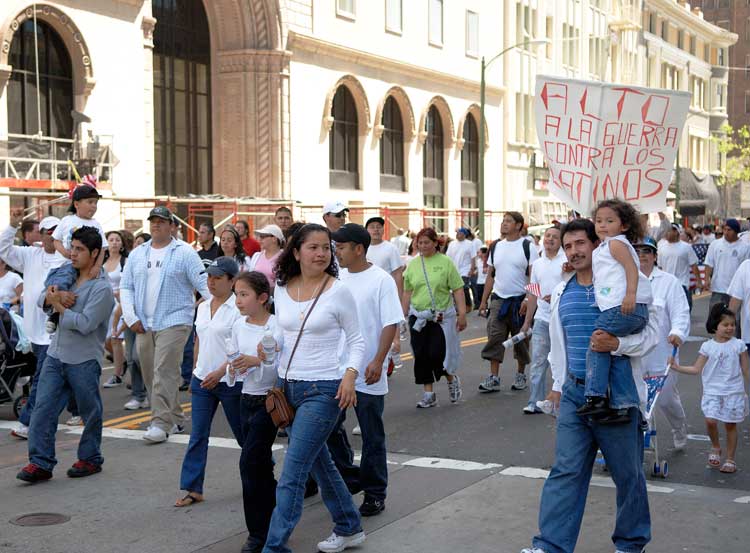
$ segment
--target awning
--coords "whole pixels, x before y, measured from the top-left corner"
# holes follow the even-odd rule
[[[712,176],[709,175],[701,179],[688,168],[680,168],[679,179],[680,196],[679,203],[679,211],[682,216],[694,216],[710,214],[718,212],[720,203],[720,194]]]

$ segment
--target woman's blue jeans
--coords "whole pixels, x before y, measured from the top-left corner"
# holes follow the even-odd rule
[[[333,531],[339,536],[351,536],[362,531],[360,515],[351,495],[333,462],[325,442],[337,423],[340,414],[339,401],[335,399],[341,380],[321,381],[286,381],[286,396],[295,411],[294,422],[289,429],[290,439],[276,493],[276,503],[263,553],[290,553],[291,549],[286,544],[301,516],[307,475],[312,474],[320,488],[322,498],[334,521]]]

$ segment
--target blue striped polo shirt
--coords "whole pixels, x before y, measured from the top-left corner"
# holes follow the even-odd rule
[[[578,284],[577,277],[574,276],[567,285],[559,301],[559,316],[565,336],[568,371],[575,377],[584,379],[586,375],[586,356],[589,346],[591,336],[595,328],[595,322],[601,312],[596,305],[593,286],[585,287]]]

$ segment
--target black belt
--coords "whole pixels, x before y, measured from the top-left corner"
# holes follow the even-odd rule
[[[569,379],[570,380],[576,384],[576,385],[585,386],[585,379],[579,378],[570,373],[567,374],[567,375]]]

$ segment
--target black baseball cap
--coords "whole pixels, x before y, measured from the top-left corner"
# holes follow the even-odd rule
[[[357,244],[361,244],[367,249],[371,242],[371,237],[364,227],[355,223],[347,223],[338,230],[331,234],[333,241],[342,243],[349,242]]]
[[[365,227],[366,229],[371,223],[376,222],[382,224],[380,225],[385,225],[385,219],[379,216],[369,218],[366,222]]]
[[[153,218],[160,218],[170,222],[172,222],[172,213],[167,207],[163,206],[157,206],[152,209],[149,214],[148,219],[149,221]]]
[[[79,185],[74,189],[72,199],[74,201],[80,201],[85,199],[96,198],[102,198],[95,187],[88,185]]]
[[[220,276],[227,275],[231,278],[234,278],[240,271],[238,263],[232,258],[228,256],[221,256],[212,261],[206,269],[206,274],[213,276]]]

